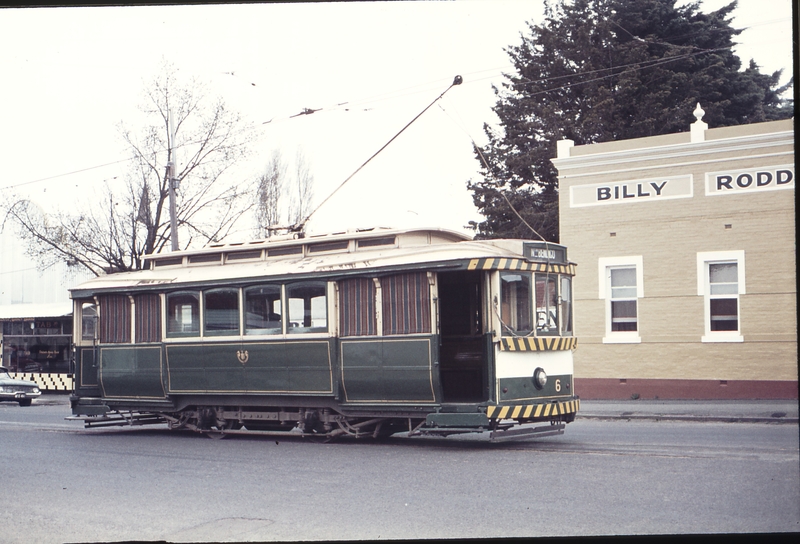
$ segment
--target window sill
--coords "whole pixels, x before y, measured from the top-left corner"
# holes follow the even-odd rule
[[[721,334],[719,335],[713,334],[709,335],[706,335],[701,338],[701,343],[731,343],[742,342],[744,341],[743,336],[736,334]]]
[[[604,344],[637,344],[641,343],[641,337],[636,334],[634,335],[615,335],[607,336],[603,337],[602,342]]]

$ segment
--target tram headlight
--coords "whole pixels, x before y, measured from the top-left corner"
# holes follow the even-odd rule
[[[537,389],[542,389],[546,385],[547,381],[547,376],[544,370],[540,367],[535,369],[533,376],[533,380],[534,384]]]

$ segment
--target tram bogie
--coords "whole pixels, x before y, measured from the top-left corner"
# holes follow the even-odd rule
[[[401,431],[414,435],[443,435],[487,431],[493,440],[559,434],[580,408],[573,384],[572,351],[577,347],[572,331],[571,282],[576,266],[567,260],[566,248],[557,244],[516,240],[476,241],[458,233],[432,229],[401,230],[373,229],[325,236],[218,246],[200,250],[149,256],[142,271],[99,277],[72,290],[75,311],[73,417],[89,426],[154,424],[217,435],[241,433],[299,433],[305,436],[385,437]]]

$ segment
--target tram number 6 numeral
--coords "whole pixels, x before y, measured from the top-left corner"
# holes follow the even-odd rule
[[[556,379],[558,380],[555,380],[555,391],[560,392],[561,390],[561,383],[560,379]]]

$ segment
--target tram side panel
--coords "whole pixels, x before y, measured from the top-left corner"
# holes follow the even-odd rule
[[[104,397],[122,399],[165,399],[166,395],[163,382],[164,376],[164,367],[161,346],[100,346],[99,380]]]
[[[437,382],[434,370],[436,335],[427,335],[420,337],[404,337],[365,339],[344,339],[340,341],[341,380],[344,403],[408,403],[417,404],[434,403],[436,399]]]

